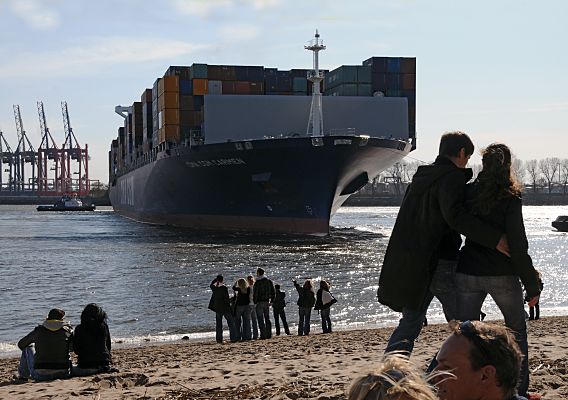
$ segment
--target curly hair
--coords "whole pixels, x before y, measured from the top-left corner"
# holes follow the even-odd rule
[[[488,215],[500,201],[512,197],[519,197],[521,194],[521,187],[515,178],[512,172],[511,167],[512,156],[510,150],[505,144],[498,143],[494,143],[481,150],[483,170],[479,174],[476,180],[477,189],[476,194],[472,202],[472,213],[479,215]]]
[[[366,375],[358,378],[353,382],[349,390],[348,400],[391,400],[398,399],[402,397],[417,400],[437,400],[436,389],[429,383],[432,379],[436,379],[441,376],[452,376],[447,372],[436,372],[428,376],[423,374],[405,355],[398,353],[390,353],[385,355],[377,370]]]

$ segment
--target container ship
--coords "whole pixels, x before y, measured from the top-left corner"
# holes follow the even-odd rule
[[[163,77],[158,78],[151,89],[144,90],[140,101],[128,106],[116,106],[115,111],[125,119],[109,152],[109,193],[114,212],[140,222],[218,232],[243,232],[306,235],[328,235],[330,219],[347,198],[415,148],[415,83],[416,59],[403,57],[372,57],[357,65],[343,65],[331,71],[319,69],[319,53],[326,48],[316,30],[315,38],[303,47],[313,53],[313,69],[293,69],[285,71],[261,66],[242,66],[195,64],[169,67]]]

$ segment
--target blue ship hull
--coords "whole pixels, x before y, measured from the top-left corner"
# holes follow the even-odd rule
[[[394,139],[371,138],[358,136],[326,136],[321,138],[303,137],[244,141],[186,147],[182,146],[162,150],[136,168],[111,178],[110,199],[115,212],[140,222],[183,227],[197,230],[312,235],[328,235],[330,219],[347,198],[384,170],[400,160],[409,153],[411,147],[409,143]]]

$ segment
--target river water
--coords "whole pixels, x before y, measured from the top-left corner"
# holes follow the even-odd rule
[[[296,294],[291,279],[323,278],[332,282],[332,292],[338,300],[332,311],[335,330],[396,325],[399,315],[376,302],[376,291],[381,261],[398,211],[398,207],[343,207],[333,219],[331,235],[325,238],[302,239],[253,236],[214,236],[190,234],[182,230],[140,224],[116,215],[111,208],[101,208],[91,213],[38,213],[33,206],[2,206],[0,211],[0,303],[4,311],[0,324],[0,356],[17,354],[16,342],[42,321],[49,309],[55,307],[64,309],[73,325],[77,324],[83,307],[90,302],[100,303],[107,312],[113,342],[135,343],[175,340],[186,335],[194,339],[214,337],[214,314],[207,309],[210,294],[209,283],[219,272],[230,283],[255,271],[261,265],[274,283],[280,283],[287,294],[287,315],[293,332],[297,322]],[[544,276],[545,288],[541,298],[541,315],[568,315],[568,234],[555,231],[549,223],[559,215],[568,213],[565,207],[527,206],[523,209],[531,257]],[[434,301],[427,316],[431,322],[443,322],[440,304]],[[489,318],[499,318],[500,313],[489,299],[483,307]],[[315,311],[312,318],[314,332],[320,332],[319,317]]]

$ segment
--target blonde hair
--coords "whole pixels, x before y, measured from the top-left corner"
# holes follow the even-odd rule
[[[236,285],[239,289],[239,290],[242,294],[246,294],[249,287],[246,280],[243,278],[239,278]]]
[[[429,381],[433,376],[425,376],[405,355],[394,353],[386,354],[377,370],[366,375],[358,378],[353,382],[349,390],[348,396],[348,400],[396,400],[401,399],[426,400],[438,400],[435,389],[430,385]],[[437,375],[446,374],[448,373],[434,373]]]

